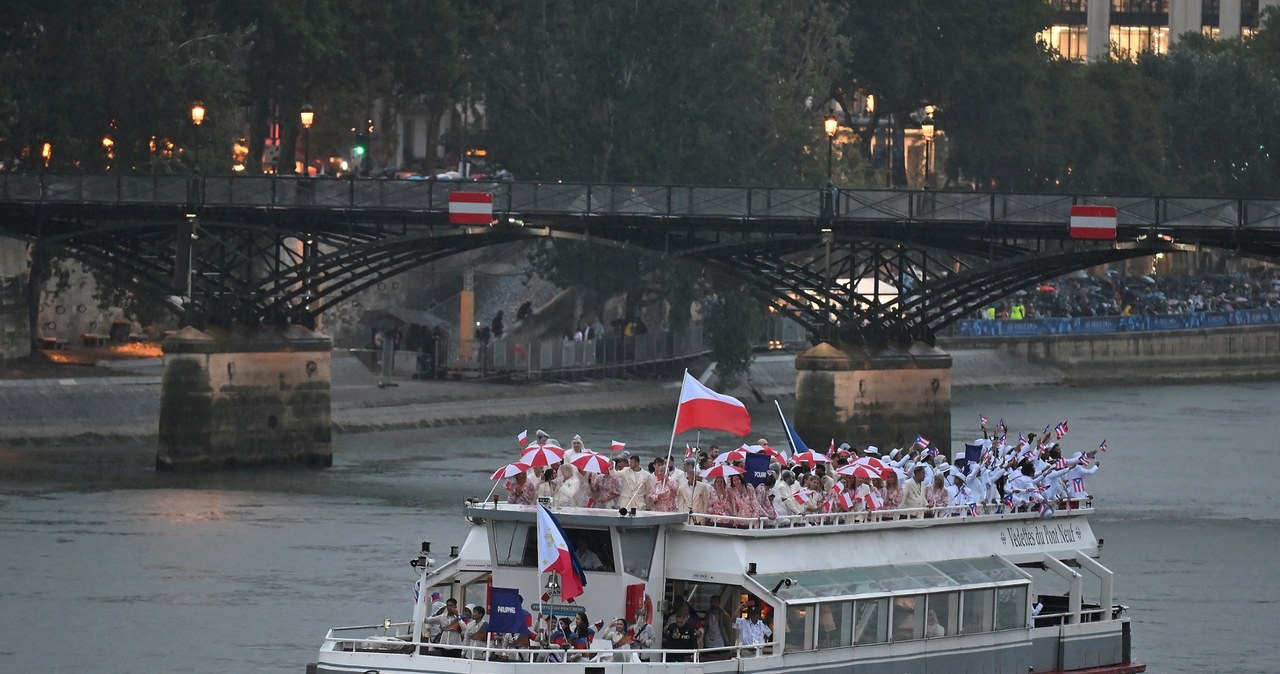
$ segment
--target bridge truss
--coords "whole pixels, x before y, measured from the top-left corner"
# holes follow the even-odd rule
[[[836,336],[849,342],[932,341],[936,331],[1024,287],[1077,270],[1157,253],[1213,246],[1264,259],[1280,259],[1280,200],[1003,194],[885,190],[837,190],[534,183],[461,183],[393,180],[103,175],[2,174],[0,181],[0,234],[25,239],[46,250],[61,250],[133,291],[171,299],[172,310],[214,323],[311,322],[325,310],[372,285],[430,261],[489,245],[550,237],[620,246],[673,261],[691,260],[736,278],[817,338]],[[1070,239],[1068,224],[1071,205],[1114,205],[1119,212],[1116,241],[1095,242]],[[488,226],[453,226],[448,219],[448,194],[456,190],[489,192],[494,198],[494,221]]]

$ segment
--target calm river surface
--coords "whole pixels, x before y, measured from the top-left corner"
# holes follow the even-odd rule
[[[487,493],[489,472],[515,455],[514,433],[543,427],[563,441],[580,432],[592,447],[616,438],[649,456],[666,450],[672,412],[517,420],[507,424],[339,436],[332,470],[189,476],[153,473],[153,447],[104,443],[85,447],[0,448],[0,672],[303,672],[328,627],[408,619],[413,578],[408,561],[425,538],[441,552],[461,541],[466,526],[458,513],[462,499]],[[1094,531],[1106,540],[1101,561],[1117,572],[1116,601],[1130,606],[1136,656],[1157,673],[1276,672],[1274,637],[1280,618],[1280,499],[1277,495],[1280,382],[1248,384],[1117,388],[1041,388],[959,392],[953,410],[956,443],[975,434],[979,414],[1005,419],[1014,434],[1069,419],[1069,449],[1096,447],[1105,436],[1111,448],[1088,486],[1100,503]],[[775,439],[783,434],[771,404],[752,408],[756,433]]]

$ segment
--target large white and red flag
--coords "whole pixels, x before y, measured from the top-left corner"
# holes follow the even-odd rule
[[[456,191],[449,194],[449,220],[450,224],[479,225],[491,224],[493,218],[493,199],[491,194],[482,192],[470,192]]]
[[[1078,205],[1070,208],[1070,234],[1072,238],[1083,239],[1115,239],[1117,228],[1117,210],[1116,206]]]
[[[751,433],[751,425],[749,415],[744,404],[735,398],[717,393],[706,387],[686,371],[684,376],[678,409],[675,434],[696,428],[721,430],[737,436],[743,436]]]
[[[553,572],[560,574],[561,599],[568,601],[582,594],[587,581],[575,552],[568,544],[566,537],[556,518],[543,505],[538,504],[537,529],[539,564],[540,573]]]

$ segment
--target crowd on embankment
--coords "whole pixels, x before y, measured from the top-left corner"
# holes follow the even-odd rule
[[[1280,307],[1280,269],[1267,265],[1247,272],[1174,275],[1126,275],[1114,269],[1095,275],[1081,271],[1017,292],[1007,299],[985,307],[974,319],[1024,319],[1101,316],[1170,315],[1200,312],[1223,312]]]

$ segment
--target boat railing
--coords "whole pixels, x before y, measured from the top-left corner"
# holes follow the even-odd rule
[[[873,511],[820,512],[772,517],[742,517],[701,513],[691,513],[687,525],[747,529],[783,529],[800,527],[873,525],[888,524],[907,525],[918,524],[922,521],[944,519],[956,522],[1000,519],[1009,515],[1019,515],[1025,517],[1028,513],[1043,517],[1051,515],[1056,511],[1036,511],[1016,510],[994,505],[973,507],[951,506],[916,508],[882,509]],[[1061,513],[1092,512],[1092,503],[1076,504]]]
[[[323,650],[342,652],[373,652],[414,654],[416,645],[418,655],[490,661],[535,663],[588,662],[709,662],[741,657],[759,657],[772,654],[774,644],[744,645],[697,649],[657,649],[607,648],[593,644],[592,648],[587,650],[564,647],[515,647],[507,645],[492,644],[484,646],[450,645],[427,642],[413,643],[413,622],[385,623],[381,625],[338,627],[330,629],[324,640]]]

